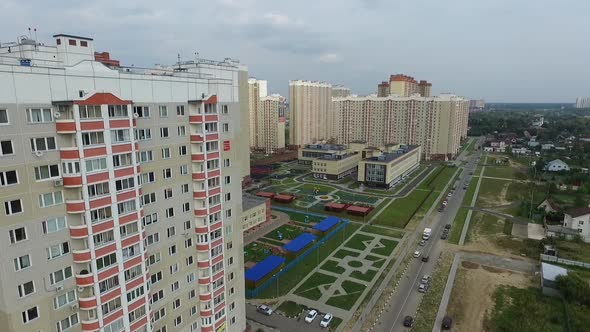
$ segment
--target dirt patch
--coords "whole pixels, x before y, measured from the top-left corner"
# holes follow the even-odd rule
[[[496,288],[500,285],[509,285],[521,288],[527,287],[531,285],[531,279],[525,274],[518,273],[484,266],[481,267],[468,269],[464,267],[459,268],[454,285],[449,304],[448,313],[454,320],[453,331],[462,332],[485,331],[484,321],[489,312],[493,309],[494,302],[492,296]]]
[[[462,261],[462,267],[466,268],[467,269],[475,269],[479,268],[479,264],[467,261]]]
[[[510,182],[506,182],[502,187],[502,189],[497,197],[496,197],[497,201],[498,205],[501,205],[510,204],[511,202],[506,199],[508,191],[509,185],[510,187]]]

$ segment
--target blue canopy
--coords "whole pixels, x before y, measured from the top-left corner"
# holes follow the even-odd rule
[[[287,244],[283,246],[284,249],[288,251],[293,253],[297,253],[298,252],[316,239],[316,236],[312,234],[308,233],[303,233],[291,241]]]
[[[332,227],[340,222],[340,218],[333,216],[329,216],[313,227],[314,230],[317,230],[321,232],[324,232],[332,228]]]
[[[256,282],[263,278],[271,272],[280,266],[285,262],[285,258],[279,256],[271,255],[266,258],[249,269],[245,273],[245,279],[254,282]]]

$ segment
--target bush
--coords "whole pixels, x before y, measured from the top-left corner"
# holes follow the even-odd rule
[[[565,298],[568,302],[576,302],[582,305],[590,306],[590,287],[586,281],[581,278],[576,274],[570,271],[567,275],[563,276],[563,275],[556,277],[556,283],[558,288],[563,294]]]

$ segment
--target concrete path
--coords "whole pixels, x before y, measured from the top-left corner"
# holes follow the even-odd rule
[[[476,211],[487,213],[496,216],[500,218],[504,218],[509,220],[516,224],[520,224],[525,225],[529,224],[529,221],[512,215],[496,211],[489,208],[479,208],[470,206],[466,206],[463,208],[467,208],[471,211]]]
[[[439,332],[441,329],[442,321],[446,313],[446,312],[453,286],[456,275],[456,273],[461,262],[462,254],[460,253],[455,254],[447,280],[443,294],[432,331],[435,332]]]
[[[253,242],[257,239],[285,224],[289,222],[290,220],[289,216],[285,213],[274,210],[273,209],[272,214],[277,216],[277,219],[272,219],[252,229],[246,234],[244,234],[244,245],[246,245]]]
[[[467,214],[463,228],[461,234],[458,244],[462,246],[464,244],[467,233],[472,215],[473,211],[470,209],[467,213]],[[471,206],[475,206],[475,205],[482,180],[482,176],[485,170],[485,166],[483,166],[480,172],[480,176],[478,180],[474,194],[472,199]],[[483,163],[487,163],[487,154],[486,157]]]
[[[529,180],[522,180],[509,178],[495,177],[485,176],[481,175],[477,175],[473,177],[481,178],[497,180],[509,181],[523,183],[527,183],[532,181]],[[487,166],[484,166],[481,168],[485,167]],[[481,174],[483,174],[482,172]]]

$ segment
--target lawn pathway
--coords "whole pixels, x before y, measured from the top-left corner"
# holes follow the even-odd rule
[[[472,215],[474,210],[470,209],[468,211],[458,244],[462,246],[464,244],[467,233]],[[485,169],[487,162],[488,156],[486,155],[484,162],[484,166],[482,166],[478,180],[478,182],[472,199],[471,206],[474,207],[478,196],[478,194],[482,180]]]

